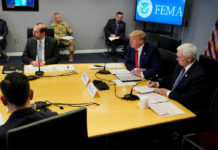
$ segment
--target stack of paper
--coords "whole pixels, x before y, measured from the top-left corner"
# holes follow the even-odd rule
[[[155,112],[159,115],[162,116],[167,116],[180,114],[184,114],[184,112],[172,103],[170,102],[163,102],[161,103],[149,104],[149,107]]]
[[[143,99],[144,97],[148,97],[148,102],[147,102],[149,107],[155,112],[159,115],[162,116],[168,116],[172,115],[183,114],[184,112],[172,103],[165,97],[156,93],[150,93],[146,94],[140,94],[138,95],[140,99]]]
[[[48,66],[44,66],[40,67],[40,70],[46,72],[53,72],[51,71],[55,69],[57,71],[75,71],[75,69],[73,65],[50,65]],[[24,72],[27,73],[34,73],[34,72],[38,71],[39,68],[38,67],[34,67],[31,65],[27,65],[26,67],[25,65]]]
[[[137,83],[135,82],[123,82],[119,80],[113,80],[114,83],[118,86],[124,86],[135,85]]]
[[[110,74],[130,74],[130,71],[126,69],[112,69],[114,70],[108,70],[112,73]]]
[[[137,86],[133,88],[134,90],[140,93],[149,93],[154,92],[154,88],[151,88],[147,86]]]
[[[109,37],[110,42],[111,41],[119,39],[119,37]]]

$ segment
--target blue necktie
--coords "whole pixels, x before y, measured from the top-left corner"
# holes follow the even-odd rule
[[[38,60],[41,61],[42,61],[42,47],[41,40],[39,40],[38,49]]]
[[[175,82],[171,91],[173,91],[178,85],[184,74],[185,70],[185,68],[183,68],[180,73]]]
[[[116,28],[115,33],[117,36],[119,25],[120,24],[116,22]]]

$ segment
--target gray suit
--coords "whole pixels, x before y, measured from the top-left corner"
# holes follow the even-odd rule
[[[59,59],[59,52],[57,48],[57,43],[55,39],[51,37],[47,36],[45,36],[45,49],[44,53],[45,61],[46,66],[48,64],[53,64],[58,63]],[[28,64],[32,63],[30,62],[36,60],[37,50],[37,40],[32,37],[33,38],[29,38],[27,42],[26,47],[23,53],[22,58],[23,63]]]

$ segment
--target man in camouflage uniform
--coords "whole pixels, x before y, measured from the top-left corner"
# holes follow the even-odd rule
[[[62,21],[62,19],[60,13],[55,13],[54,16],[55,22],[53,22],[50,26],[50,28],[54,28],[54,34],[55,38],[58,42],[58,45],[64,45],[69,46],[70,52],[69,58],[69,62],[73,62],[73,54],[75,49],[75,45],[73,41],[74,40],[63,40],[62,37],[67,36],[69,34],[71,35],[73,33],[72,29],[66,22]]]

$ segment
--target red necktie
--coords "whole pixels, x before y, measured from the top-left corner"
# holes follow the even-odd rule
[[[138,68],[139,68],[138,57],[138,51],[139,50],[135,49],[135,67]]]

